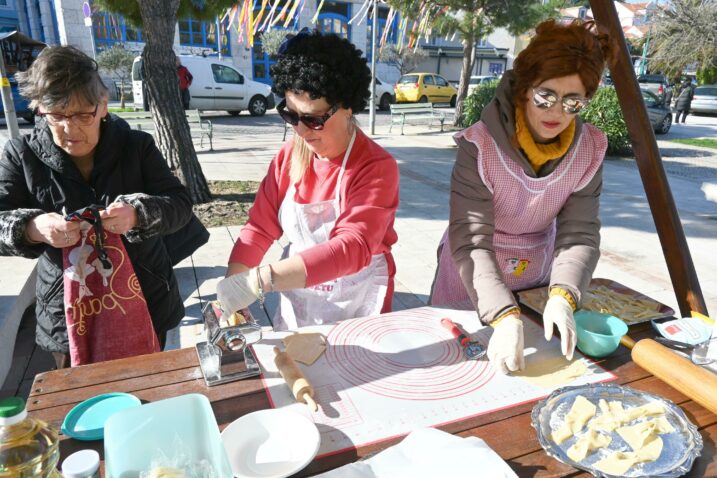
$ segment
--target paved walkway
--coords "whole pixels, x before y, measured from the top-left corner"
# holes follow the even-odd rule
[[[399,239],[393,250],[397,266],[395,308],[400,309],[423,305],[427,300],[436,265],[436,247],[447,225],[450,174],[456,150],[449,132],[441,133],[425,126],[407,127],[404,137],[395,132],[389,135],[385,116],[380,116],[374,139],[397,158],[401,174],[401,202],[395,225]],[[636,165],[633,160],[609,159],[604,168],[605,183],[601,206],[602,232],[602,255],[595,276],[609,278],[642,292],[676,309],[676,302],[665,263]],[[717,152],[660,141],[665,166],[709,310],[717,314],[717,208],[717,204],[707,201],[701,188],[704,183],[717,184]],[[271,159],[281,144],[284,130],[275,113],[258,120],[242,116],[234,120],[223,116],[215,117],[215,151],[198,151],[199,159],[207,179],[262,180]],[[214,299],[217,281],[224,276],[227,259],[239,227],[212,228],[210,241],[191,257],[178,265],[176,270],[188,314],[180,328],[168,337],[170,347],[187,347],[202,339],[200,320],[200,300]],[[0,320],[5,316],[33,266],[33,262],[25,259],[0,257],[0,269],[13,272],[0,275]],[[256,305],[251,310],[259,320],[268,324],[267,314]],[[266,261],[276,260],[281,248],[276,244],[267,254]],[[269,300],[266,307],[270,315],[275,305],[275,300]],[[359,116],[367,132],[368,115]]]

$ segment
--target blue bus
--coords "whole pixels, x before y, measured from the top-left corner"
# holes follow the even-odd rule
[[[16,72],[24,71],[30,66],[41,50],[47,46],[45,43],[31,38],[17,31],[0,33],[0,49],[2,53],[5,67],[12,92],[14,106],[17,116],[22,118],[31,123],[34,123],[34,112],[30,109],[28,100],[19,94],[17,83],[14,77]],[[4,116],[4,109],[0,109],[0,117]]]

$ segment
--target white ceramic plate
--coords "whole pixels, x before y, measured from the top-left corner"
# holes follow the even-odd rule
[[[305,467],[314,457],[318,451],[320,443],[320,434],[314,423],[299,413],[283,409],[266,409],[250,413],[235,420],[224,429],[221,436],[234,476],[238,478],[282,478],[292,475]]]

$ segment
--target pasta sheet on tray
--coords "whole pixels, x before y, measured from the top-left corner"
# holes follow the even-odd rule
[[[583,299],[581,309],[598,312],[608,313],[621,319],[629,325],[642,322],[674,316],[674,310],[663,304],[612,280],[598,278],[593,279]],[[519,301],[524,305],[537,312],[542,314],[548,297],[548,286],[518,292]]]

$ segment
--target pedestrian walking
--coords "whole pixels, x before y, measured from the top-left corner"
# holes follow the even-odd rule
[[[192,83],[193,77],[191,73],[188,68],[181,64],[181,60],[177,56],[176,61],[177,74],[179,79],[179,86],[183,107],[185,110],[189,109],[190,101],[191,97],[190,95],[189,88]]]
[[[694,95],[694,90],[692,86],[691,81],[688,79],[683,81],[681,90],[676,101],[676,114],[675,123],[682,123],[684,124],[691,107],[691,103]]]

